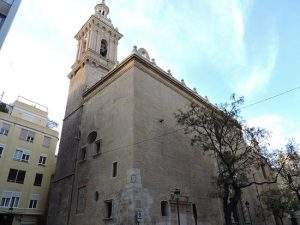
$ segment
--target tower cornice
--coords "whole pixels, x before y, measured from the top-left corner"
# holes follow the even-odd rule
[[[111,61],[103,57],[99,57],[99,56],[97,53],[90,49],[88,49],[84,54],[82,58],[83,59],[79,61],[74,63],[71,68],[72,68],[72,71],[68,74],[68,78],[72,79],[71,78],[76,75],[76,72],[87,63],[95,64],[93,65],[96,67],[100,67],[108,71],[110,70],[110,68],[114,66],[114,62]]]
[[[96,29],[109,31],[112,37],[114,37],[118,40],[120,40],[123,36],[110,22],[110,25],[107,21],[103,20],[102,20],[94,15],[92,15],[82,27],[79,31],[75,36],[75,39],[78,40],[86,34],[90,28],[92,28]]]

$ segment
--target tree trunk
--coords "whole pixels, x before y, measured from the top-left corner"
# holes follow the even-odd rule
[[[280,219],[281,225],[284,225],[283,218],[284,217],[280,217]]]
[[[225,222],[226,225],[232,225],[231,211],[228,209],[228,206],[226,210],[224,210]]]
[[[300,194],[298,190],[297,192],[296,192],[299,204],[300,204]]]
[[[232,225],[231,212],[231,211],[229,207],[229,186],[228,184],[224,184],[223,189],[224,193],[223,198],[223,207],[225,223],[227,225]]]

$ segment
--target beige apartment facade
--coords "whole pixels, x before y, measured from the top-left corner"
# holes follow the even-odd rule
[[[46,108],[37,105],[24,99],[20,98],[10,106],[1,102],[0,119],[0,225],[35,225],[44,224],[44,215],[47,208],[48,194],[50,181],[55,169],[56,159],[55,152],[58,139],[58,132],[49,127],[48,113]]]

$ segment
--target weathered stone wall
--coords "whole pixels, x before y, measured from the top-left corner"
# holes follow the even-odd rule
[[[223,225],[222,205],[219,199],[213,198],[216,188],[213,178],[216,173],[216,161],[208,155],[203,154],[190,144],[190,140],[176,123],[174,115],[178,110],[189,107],[193,97],[163,78],[148,67],[138,62],[131,61],[124,65],[108,78],[103,78],[102,83],[89,94],[85,98],[83,106],[65,120],[64,124],[57,169],[50,198],[49,225],[66,225],[68,220],[70,225],[114,224],[119,225],[130,225],[134,224],[147,225],[153,224],[162,225],[166,224],[171,225],[178,223],[176,199],[173,194],[176,187],[182,191],[179,200],[179,214],[182,225]],[[251,210],[253,225],[259,225],[264,224],[264,220],[255,218],[255,213],[261,209],[256,195],[256,188],[252,187],[245,192],[245,198],[254,206]],[[102,140],[101,154],[95,154],[95,142],[89,144],[87,138],[92,131],[97,131],[96,141]],[[106,218],[106,200],[113,200],[112,218]],[[167,202],[167,214],[163,216],[161,210],[161,201]],[[112,176],[114,162],[118,162],[118,172],[116,177]],[[80,160],[82,147],[87,149],[86,160]],[[68,99],[76,105],[80,99],[76,92],[74,99]],[[80,131],[81,135],[80,140],[73,137]],[[76,108],[68,105],[67,110]]]
[[[189,202],[196,205],[198,220],[198,224],[217,225],[222,224],[222,219],[221,206],[218,200],[209,197],[214,189],[212,178],[215,170],[215,165],[213,160],[208,156],[202,154],[191,147],[189,139],[177,125],[175,120],[174,115],[180,109],[190,106],[190,101],[178,92],[180,91],[174,87],[170,88],[160,81],[157,75],[150,76],[146,69],[145,72],[135,67],[134,74],[134,137],[136,144],[134,154],[134,168],[140,171],[142,191],[146,191],[148,194],[147,199],[139,199],[142,203],[141,209],[144,214],[144,220],[142,224],[177,224],[176,208],[171,208],[171,213],[170,218],[161,216],[161,201],[169,201],[175,188],[179,188],[184,196],[189,196]],[[180,212],[182,221],[182,224],[195,224],[193,214],[190,207],[187,211]],[[183,204],[179,209],[183,211],[184,207]]]
[[[71,217],[70,224],[75,225],[108,224],[127,224],[128,219],[132,217],[130,212],[130,208],[132,192],[126,188],[128,173],[132,168],[133,160],[133,90],[132,86],[133,82],[133,76],[131,70],[102,90],[84,104],[82,118],[80,147],[87,147],[87,160],[77,163],[72,205]],[[92,130],[98,133],[96,141],[102,139],[101,155],[95,155],[95,147],[94,143],[88,144],[87,137]],[[86,193],[85,210],[82,212],[78,212],[78,189],[81,187],[86,187]],[[105,201],[112,199],[114,204],[113,211],[113,215],[119,215],[105,221]],[[112,167],[113,162],[118,162],[117,177],[112,177]],[[99,200],[94,199],[97,191],[99,194]]]

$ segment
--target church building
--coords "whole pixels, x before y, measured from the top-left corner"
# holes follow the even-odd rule
[[[190,106],[191,102],[208,107],[215,107],[193,90],[187,87],[183,81],[179,81],[173,77],[170,71],[166,72],[156,65],[155,60],[151,60],[147,51],[143,48],[134,47],[132,54],[119,63],[117,59],[118,42],[123,37],[108,17],[109,7],[103,2],[96,5],[95,12],[82,27],[75,37],[78,42],[78,48],[76,60],[69,75],[70,82],[68,98],[63,126],[56,171],[51,188],[48,213],[48,225],[176,225],[223,225],[222,201],[211,195],[217,187],[212,177],[216,174],[216,162],[190,145],[190,140],[176,122],[174,115],[178,110]],[[249,211],[253,214],[250,222],[254,225],[267,225],[264,223],[255,222],[254,211]],[[255,194],[246,199],[251,204],[257,199]],[[249,216],[244,209],[244,224],[248,224]]]

